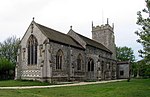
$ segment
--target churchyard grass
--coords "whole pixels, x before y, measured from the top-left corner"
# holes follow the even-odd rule
[[[125,81],[119,82],[108,83],[102,84],[98,84],[90,85],[80,86],[62,87],[52,88],[36,89],[32,89],[14,90],[0,90],[0,97],[150,97],[150,79],[131,79],[130,82]]]
[[[20,86],[42,86],[49,85],[49,83],[43,82],[43,83],[38,81],[34,81],[20,80],[2,80],[4,81],[0,81],[0,87],[7,87]],[[0,95],[0,97],[1,97],[1,96]]]

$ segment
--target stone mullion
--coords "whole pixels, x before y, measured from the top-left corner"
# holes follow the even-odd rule
[[[35,42],[33,45],[33,59],[32,62],[33,60],[33,65],[35,65]]]
[[[33,42],[31,42],[30,51],[30,65],[33,65]]]
[[[32,46],[30,42],[30,54],[29,65],[31,65],[31,63],[32,57],[31,59],[32,55],[31,57],[32,53]]]

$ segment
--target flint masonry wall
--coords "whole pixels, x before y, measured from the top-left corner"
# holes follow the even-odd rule
[[[20,75],[19,74],[18,78],[25,79],[40,79],[42,77],[41,73],[42,75],[41,68],[41,58],[43,57],[40,57],[40,46],[38,45],[43,44],[43,42],[47,39],[41,32],[38,28],[39,27],[35,26],[34,22],[31,23],[34,25],[30,25],[22,39],[20,45],[19,52],[17,52],[21,55],[17,55],[20,57],[18,61],[21,64],[18,64],[19,70],[18,68],[18,72]],[[38,42],[37,53],[38,51],[37,56],[38,56],[37,65],[29,66],[27,62],[28,61],[27,58],[28,57],[27,50],[27,44],[28,40],[31,35],[34,35],[37,39]]]

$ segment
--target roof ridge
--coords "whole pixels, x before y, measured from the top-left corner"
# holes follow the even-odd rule
[[[80,47],[78,48],[83,48],[80,44],[69,35],[61,32],[53,29],[49,27],[42,25],[38,23],[35,23],[39,28],[42,32],[44,35],[45,33],[45,36],[54,41],[66,44],[71,46]],[[54,35],[55,34],[57,35]]]
[[[60,32],[59,33],[67,36],[73,38],[71,36],[62,32],[51,28],[38,23],[35,23],[46,28],[52,30],[56,32]]]
[[[35,23],[46,28],[60,33],[64,35],[67,35],[64,33],[59,31],[46,26],[38,23]]]

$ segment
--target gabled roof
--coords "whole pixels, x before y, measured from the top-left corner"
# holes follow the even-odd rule
[[[50,39],[52,41],[60,43],[71,46],[76,47],[82,49],[84,49],[78,42],[69,35],[65,34],[50,28],[42,25],[35,22],[34,22],[44,35]],[[86,37],[79,34],[74,31],[80,38],[84,40],[87,44],[88,45],[95,47],[108,52],[111,53],[113,53],[103,45],[100,43]]]
[[[88,38],[82,35],[75,32],[78,36],[82,38],[87,44],[88,45],[95,47],[108,52],[111,53],[113,53],[102,44],[98,42]]]
[[[53,41],[64,44],[75,47],[82,49],[84,49],[81,45],[70,36],[66,34],[64,34],[60,32],[55,30],[42,25],[37,23],[35,23],[44,35],[50,39],[52,41]]]

